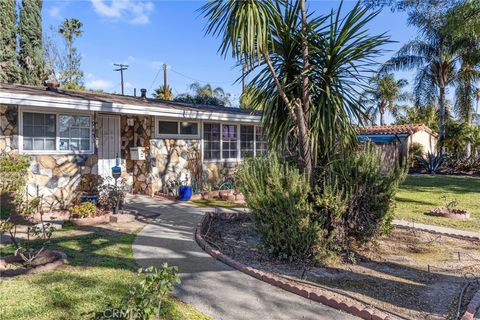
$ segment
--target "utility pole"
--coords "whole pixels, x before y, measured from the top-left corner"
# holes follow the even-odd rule
[[[118,69],[114,69],[114,71],[120,71],[121,79],[121,91],[123,96],[124,94],[124,84],[123,71],[128,69],[128,65],[122,64],[115,64],[113,65],[118,67]]]
[[[164,62],[163,66],[164,80],[164,98],[168,100],[167,97],[167,66]]]

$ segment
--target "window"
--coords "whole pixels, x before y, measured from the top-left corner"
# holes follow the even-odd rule
[[[204,124],[204,160],[220,159],[220,124]]]
[[[33,113],[27,112],[23,114],[23,150],[38,150],[42,151],[47,150],[55,150],[56,130],[56,114]]]
[[[178,122],[162,121],[158,121],[158,133],[161,134],[165,134],[178,135]]]
[[[242,158],[249,157],[253,157],[254,155],[254,146],[255,148],[254,141],[254,126],[252,125],[241,125],[240,128],[240,134],[241,156]]]
[[[157,132],[159,136],[164,137],[170,137],[174,138],[178,136],[185,136],[198,137],[199,130],[198,129],[198,122],[182,121],[171,121],[157,120]]]
[[[85,115],[76,115],[53,113],[27,112],[21,112],[22,122],[22,132],[21,137],[23,151],[45,152],[52,151],[57,152],[92,152],[91,116]]]
[[[260,155],[267,153],[268,149],[267,148],[267,141],[265,136],[263,132],[261,127],[257,126],[255,127],[256,141],[256,154],[257,156]]]
[[[222,153],[223,159],[228,159],[237,158],[237,126],[235,125],[222,125]]]
[[[180,122],[180,134],[183,135],[198,135],[198,124],[194,122]]]
[[[59,149],[63,151],[67,150],[74,151],[89,151],[91,146],[90,129],[90,116],[68,115],[60,115],[59,118],[60,140],[60,144]]]

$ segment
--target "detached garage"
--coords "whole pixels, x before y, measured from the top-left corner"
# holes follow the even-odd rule
[[[358,128],[358,137],[359,141],[364,142],[370,141],[379,146],[382,150],[382,155],[386,168],[390,167],[395,164],[401,163],[407,159],[410,149],[413,144],[417,144],[422,147],[423,154],[430,152],[435,154],[437,145],[438,135],[428,127],[422,124],[407,124],[404,125],[370,126]]]

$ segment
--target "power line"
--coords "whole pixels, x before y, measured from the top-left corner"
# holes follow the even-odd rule
[[[175,70],[171,68],[170,69],[171,71],[179,75],[194,81],[202,83],[213,84],[231,84],[235,81],[206,81],[197,79],[184,74]]]

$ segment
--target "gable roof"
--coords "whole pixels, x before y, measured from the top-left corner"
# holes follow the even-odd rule
[[[122,95],[116,94],[102,93],[91,91],[77,91],[54,88],[43,86],[34,86],[15,84],[0,83],[0,92],[8,92],[16,94],[23,94],[35,96],[58,98],[66,98],[72,100],[76,100],[80,102],[93,101],[104,103],[124,105],[155,107],[160,107],[181,110],[196,111],[217,112],[226,114],[249,115],[260,116],[259,112],[252,110],[233,107],[218,106],[194,104],[185,103],[163,100]]]
[[[437,134],[428,127],[423,124],[406,124],[404,125],[395,125],[375,126],[371,126],[361,127],[357,129],[358,133],[362,135],[410,135],[420,131],[425,131],[437,137]]]

